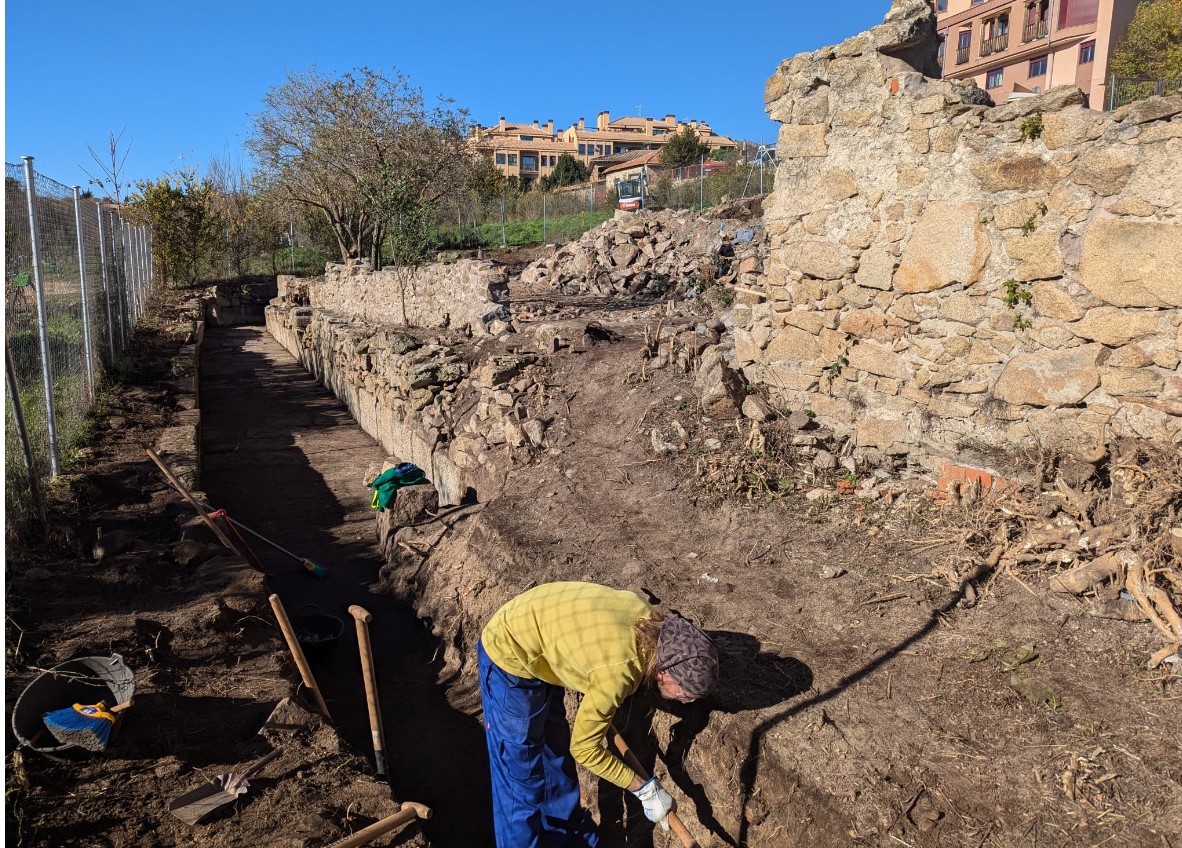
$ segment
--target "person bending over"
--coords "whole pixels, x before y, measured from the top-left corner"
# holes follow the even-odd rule
[[[479,677],[491,770],[495,833],[498,848],[532,848],[536,846],[597,846],[594,820],[581,805],[575,762],[602,779],[635,793],[649,819],[668,830],[667,817],[675,803],[655,777],[643,782],[634,771],[602,746],[618,707],[645,682],[655,683],[662,696],[685,704],[710,693],[718,683],[718,651],[708,636],[684,617],[660,617],[635,593],[590,583],[558,582],[537,586],[509,601],[492,616],[478,642]],[[566,721],[564,688],[583,694],[572,728]]]

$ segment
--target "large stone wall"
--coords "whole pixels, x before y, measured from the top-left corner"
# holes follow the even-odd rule
[[[496,346],[466,345],[461,333],[435,335],[418,328],[412,333],[395,326],[372,323],[354,316],[292,304],[293,288],[302,285],[292,277],[280,281],[281,297],[266,308],[266,328],[312,375],[343,401],[358,424],[391,456],[420,466],[437,489],[441,504],[458,504],[471,494],[489,500],[504,487],[506,474],[515,462],[528,461],[546,442],[546,425],[539,415],[535,396],[542,390],[537,378],[544,357],[530,352],[503,352]],[[541,325],[534,340],[541,347],[555,341],[558,325]]]
[[[294,278],[281,277],[280,298],[290,297],[298,291],[301,301],[319,310],[349,315],[374,324],[466,330],[480,335],[507,321],[508,281],[506,273],[489,261],[460,260],[450,264],[435,263],[427,266],[386,268],[375,272],[367,261],[327,264],[323,280],[296,283]]]
[[[1175,443],[1182,437],[1182,98],[1153,98],[1107,114],[1085,109],[1078,91],[1068,88],[994,107],[975,86],[923,76],[935,52],[934,19],[925,0],[897,0],[882,25],[835,46],[784,61],[768,81],[764,101],[780,127],[775,193],[764,203],[771,248],[765,275],[766,301],[736,311],[736,358],[746,375],[795,408],[810,408],[826,424],[852,436],[860,453],[871,460],[905,456],[929,465],[977,445],[999,447],[1029,442],[1096,441],[1101,429]]]

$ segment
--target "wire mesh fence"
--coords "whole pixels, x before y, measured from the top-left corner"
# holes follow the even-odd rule
[[[1146,79],[1127,77],[1120,77],[1113,75],[1110,80],[1107,109],[1112,110],[1136,101],[1153,96],[1167,96],[1182,93],[1182,78],[1166,79]]]
[[[64,185],[33,171],[31,158],[23,165],[6,164],[5,197],[5,314],[6,400],[5,456],[6,535],[10,540],[31,529],[37,510],[32,482],[61,473],[63,453],[79,438],[103,375],[126,346],[152,286],[151,237],[147,228],[132,226],[117,205],[82,196],[78,188]],[[32,479],[25,455],[32,457]]]
[[[613,177],[545,192],[540,191],[506,192],[503,196],[451,207],[442,212],[434,228],[433,241],[439,249],[514,246],[571,241],[611,217],[624,205],[621,200],[630,196],[640,198],[646,210],[706,209],[724,201],[769,192],[774,186],[775,162],[770,156],[751,163],[736,163],[713,168],[699,164],[680,168],[638,168]]]

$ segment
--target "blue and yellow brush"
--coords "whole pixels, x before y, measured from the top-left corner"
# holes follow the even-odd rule
[[[101,752],[107,748],[111,732],[118,713],[132,706],[133,701],[129,700],[108,709],[103,701],[90,705],[75,704],[71,707],[45,713],[42,718],[45,726],[58,742],[64,745],[75,745],[90,751]]]

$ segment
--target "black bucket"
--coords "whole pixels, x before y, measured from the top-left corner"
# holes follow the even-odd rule
[[[131,700],[135,692],[134,672],[124,664],[121,655],[115,654],[109,657],[96,656],[79,658],[62,663],[43,673],[33,680],[18,698],[13,708],[12,725],[14,733],[20,745],[47,754],[78,747],[72,744],[62,745],[50,734],[43,721],[43,714],[79,704],[94,704],[102,701],[109,707]],[[117,728],[124,713],[117,713],[113,730]]]
[[[307,659],[311,661],[324,658],[330,654],[344,631],[344,622],[338,617],[322,613],[315,604],[305,604],[298,612],[292,624],[299,643]]]

